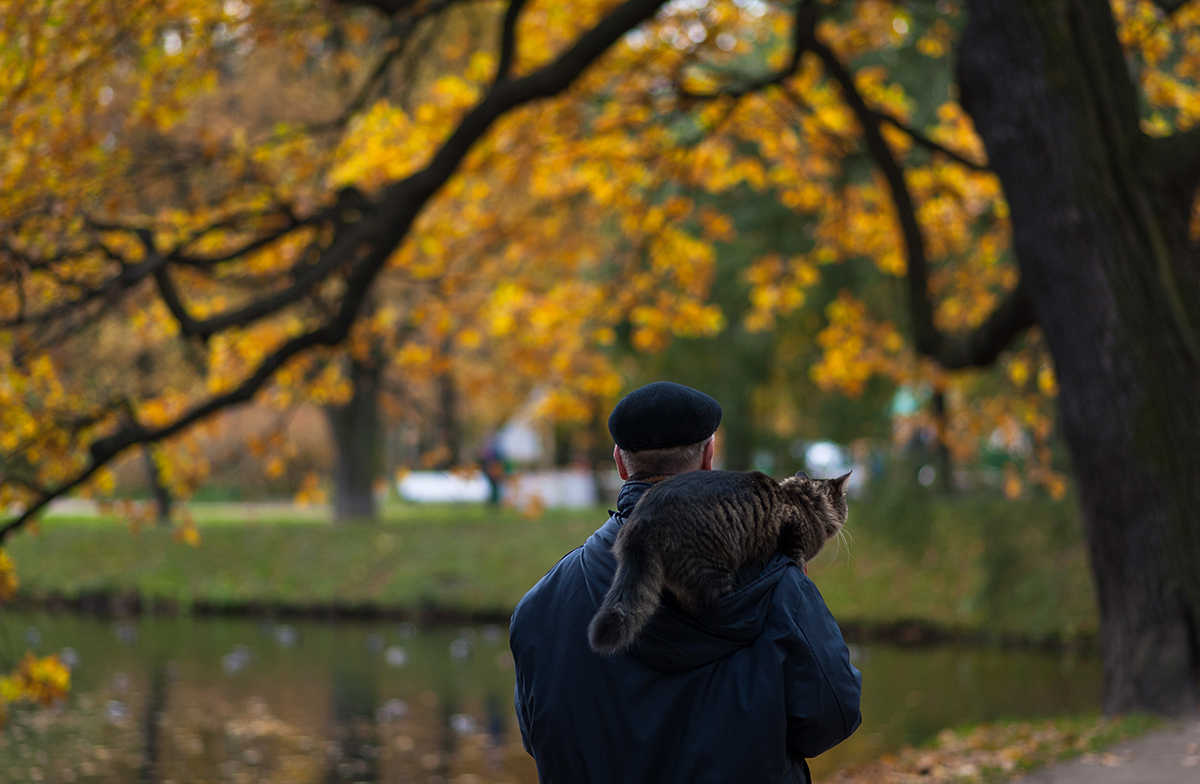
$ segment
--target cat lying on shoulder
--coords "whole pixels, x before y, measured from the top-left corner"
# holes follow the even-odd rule
[[[590,647],[598,654],[609,655],[625,652],[660,606],[663,587],[669,589],[689,613],[710,607],[732,589],[734,576],[746,565],[764,564],[778,552],[803,565],[818,554],[826,542],[840,532],[847,518],[846,488],[850,473],[836,479],[814,480],[802,472],[779,483],[761,472],[692,471],[662,480],[646,491],[620,529],[613,548],[618,564],[614,579],[588,630]]]

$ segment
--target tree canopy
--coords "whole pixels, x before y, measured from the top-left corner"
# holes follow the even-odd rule
[[[610,346],[624,335],[636,351],[659,351],[674,338],[713,335],[727,324],[712,295],[717,253],[739,235],[733,204],[751,194],[773,200],[794,215],[795,237],[747,263],[745,330],[771,330],[804,307],[819,285],[854,267],[856,280],[825,299],[811,379],[853,397],[877,376],[941,401],[917,412],[962,457],[991,439],[1025,453],[1025,473],[1006,477],[1012,494],[1028,479],[1063,497],[1066,479],[1051,467],[1049,443],[1062,376],[1066,436],[1076,461],[1106,619],[1128,617],[1107,596],[1129,591],[1128,575],[1152,562],[1171,611],[1149,624],[1193,652],[1200,588],[1167,555],[1194,546],[1196,498],[1179,488],[1196,465],[1188,449],[1166,443],[1167,466],[1153,465],[1155,431],[1193,432],[1196,404],[1165,404],[1199,364],[1193,221],[1200,7],[1130,0],[1033,3],[767,0],[318,2],[146,2],[114,14],[108,2],[6,3],[0,107],[11,131],[0,140],[0,374],[0,506],[16,510],[0,537],[20,528],[58,495],[103,486],[114,457],[148,444],[164,477],[185,492],[205,475],[192,436],[215,413],[252,399],[343,404],[351,394],[344,358],[421,380],[460,363],[470,396],[547,381],[554,414],[583,421],[611,402],[622,383]],[[1124,469],[1163,491],[1165,507],[1128,501],[1149,544],[1131,556],[1111,555],[1119,503],[1101,500],[1116,476],[1081,459],[1102,452],[1130,455]],[[1105,368],[1132,366],[1139,382],[1177,364],[1184,368],[1124,408],[1079,402],[1086,391],[1129,387]],[[1110,310],[1075,302],[1060,271],[1105,270],[1097,291],[1145,296]],[[1112,694],[1130,667],[1145,674],[1157,666],[1123,649],[1105,652]],[[1070,255],[1048,226],[1097,214]],[[1137,686],[1109,707],[1174,708]],[[1157,280],[1114,283],[1144,258],[1154,258]],[[1121,255],[1106,257],[1104,231],[1125,231]],[[1075,336],[1087,324],[1092,333],[1120,336],[1097,346]],[[123,370],[153,357],[149,382]],[[1110,186],[1116,208],[1087,202]],[[1103,449],[1087,440],[1117,422]],[[975,372],[1001,362],[1004,374]]]
[[[734,239],[737,227],[707,197],[746,189],[764,191],[811,220],[811,249],[788,257],[771,252],[744,273],[753,288],[748,328],[763,329],[800,305],[824,266],[863,257],[886,275],[903,276],[907,263],[883,179],[861,175],[854,104],[845,102],[808,45],[816,39],[816,6],[670,4],[650,27],[630,34],[560,100],[516,107],[466,154],[461,138],[501,95],[496,35],[508,29],[496,3],[461,8],[398,8],[391,19],[353,9],[234,5],[173,28],[190,10],[168,6],[141,19],[140,40],[108,45],[115,70],[137,75],[149,96],[127,89],[98,62],[67,103],[111,115],[124,128],[102,134],[103,122],[81,118],[62,142],[67,162],[90,143],[101,166],[56,178],[72,190],[63,196],[30,182],[27,199],[10,201],[14,359],[13,367],[40,404],[17,406],[29,418],[9,432],[39,427],[26,484],[7,482],[8,499],[28,504],[101,469],[120,448],[173,435],[204,416],[269,385],[278,398],[338,399],[348,393],[328,364],[292,357],[342,334],[361,357],[371,336],[405,334],[386,346],[387,359],[410,376],[432,371],[451,345],[468,352],[486,341],[504,354],[504,372],[554,383],[557,414],[579,418],[610,402],[620,382],[603,349],[623,323],[636,350],[660,350],[673,335],[713,335],[725,322],[708,300],[716,243]],[[928,193],[932,259],[965,267],[958,275],[935,275],[945,327],[977,323],[1016,274],[1003,258],[1006,229],[996,181],[951,151],[914,165]],[[863,319],[863,304],[849,290],[829,307],[824,356],[813,372],[819,383],[856,395],[873,372],[913,381],[922,373],[892,314]],[[71,336],[133,316],[145,352],[182,371],[161,390],[129,390],[113,379],[65,401],[37,386],[73,386],[64,376]],[[370,265],[388,293],[354,329],[349,325],[367,297],[347,288],[346,257],[365,253],[373,215],[394,231],[386,196],[404,183],[426,190],[435,170],[446,183],[415,210],[411,232]],[[859,76],[900,150],[979,148],[961,111],[943,94],[933,135],[948,140],[946,148],[905,124],[911,110],[904,86],[875,65]],[[563,18],[535,4],[511,11],[512,64],[525,84],[585,26],[586,14]],[[897,24],[910,17],[884,3],[821,19],[823,33],[849,62],[908,45]],[[270,117],[246,93],[268,85],[300,84],[329,103],[298,99]],[[951,23],[937,17],[918,47],[933,57],[947,52]],[[176,59],[172,86],[153,74]],[[213,108],[217,94],[237,102],[237,112]],[[89,200],[84,183],[105,193]]]

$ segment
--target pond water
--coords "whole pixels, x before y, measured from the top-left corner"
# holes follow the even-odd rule
[[[110,620],[71,614],[7,613],[0,617],[0,653],[9,664],[27,647],[42,653],[60,651],[74,663],[72,697],[61,709],[16,711],[0,738],[0,780],[15,782],[219,782],[323,783],[384,782],[536,784],[536,770],[522,748],[512,706],[513,674],[506,629],[493,626],[427,629],[387,622],[270,621],[192,617]],[[1098,710],[1100,670],[1096,659],[1021,651],[895,648],[874,645],[853,647],[855,662],[864,674],[863,725],[851,739],[812,763],[815,776],[930,738],[943,728],[1005,718],[1030,718]]]

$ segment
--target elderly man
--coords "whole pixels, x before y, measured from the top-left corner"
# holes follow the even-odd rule
[[[614,576],[616,561],[611,549],[623,521],[653,482],[670,475],[713,468],[713,436],[722,415],[718,401],[696,390],[664,381],[637,389],[619,402],[607,423],[616,444],[614,455],[623,484],[616,513],[579,548],[568,554],[526,594],[511,618],[511,645],[516,667],[516,710],[526,750],[536,759],[541,784],[620,784],[809,782],[806,760],[846,739],[858,727],[861,676],[849,661],[846,645],[818,590],[797,565],[781,554],[736,576],[734,591],[700,615],[689,615],[669,596],[628,655],[600,658],[589,649],[586,631]]]

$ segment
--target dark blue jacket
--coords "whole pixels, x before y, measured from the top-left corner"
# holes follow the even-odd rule
[[[735,591],[701,615],[687,615],[669,595],[628,656],[599,657],[588,648],[587,627],[614,576],[616,561],[610,550],[624,517],[651,483],[631,480],[621,489],[617,513],[579,548],[566,555],[520,602],[512,618],[510,640],[516,668],[516,712],[526,749],[536,758],[541,784],[665,784],[803,782],[807,780],[805,758],[816,756],[848,737],[859,726],[860,673],[851,665],[842,635],[815,586],[791,560],[779,555],[760,570],[738,576]]]

